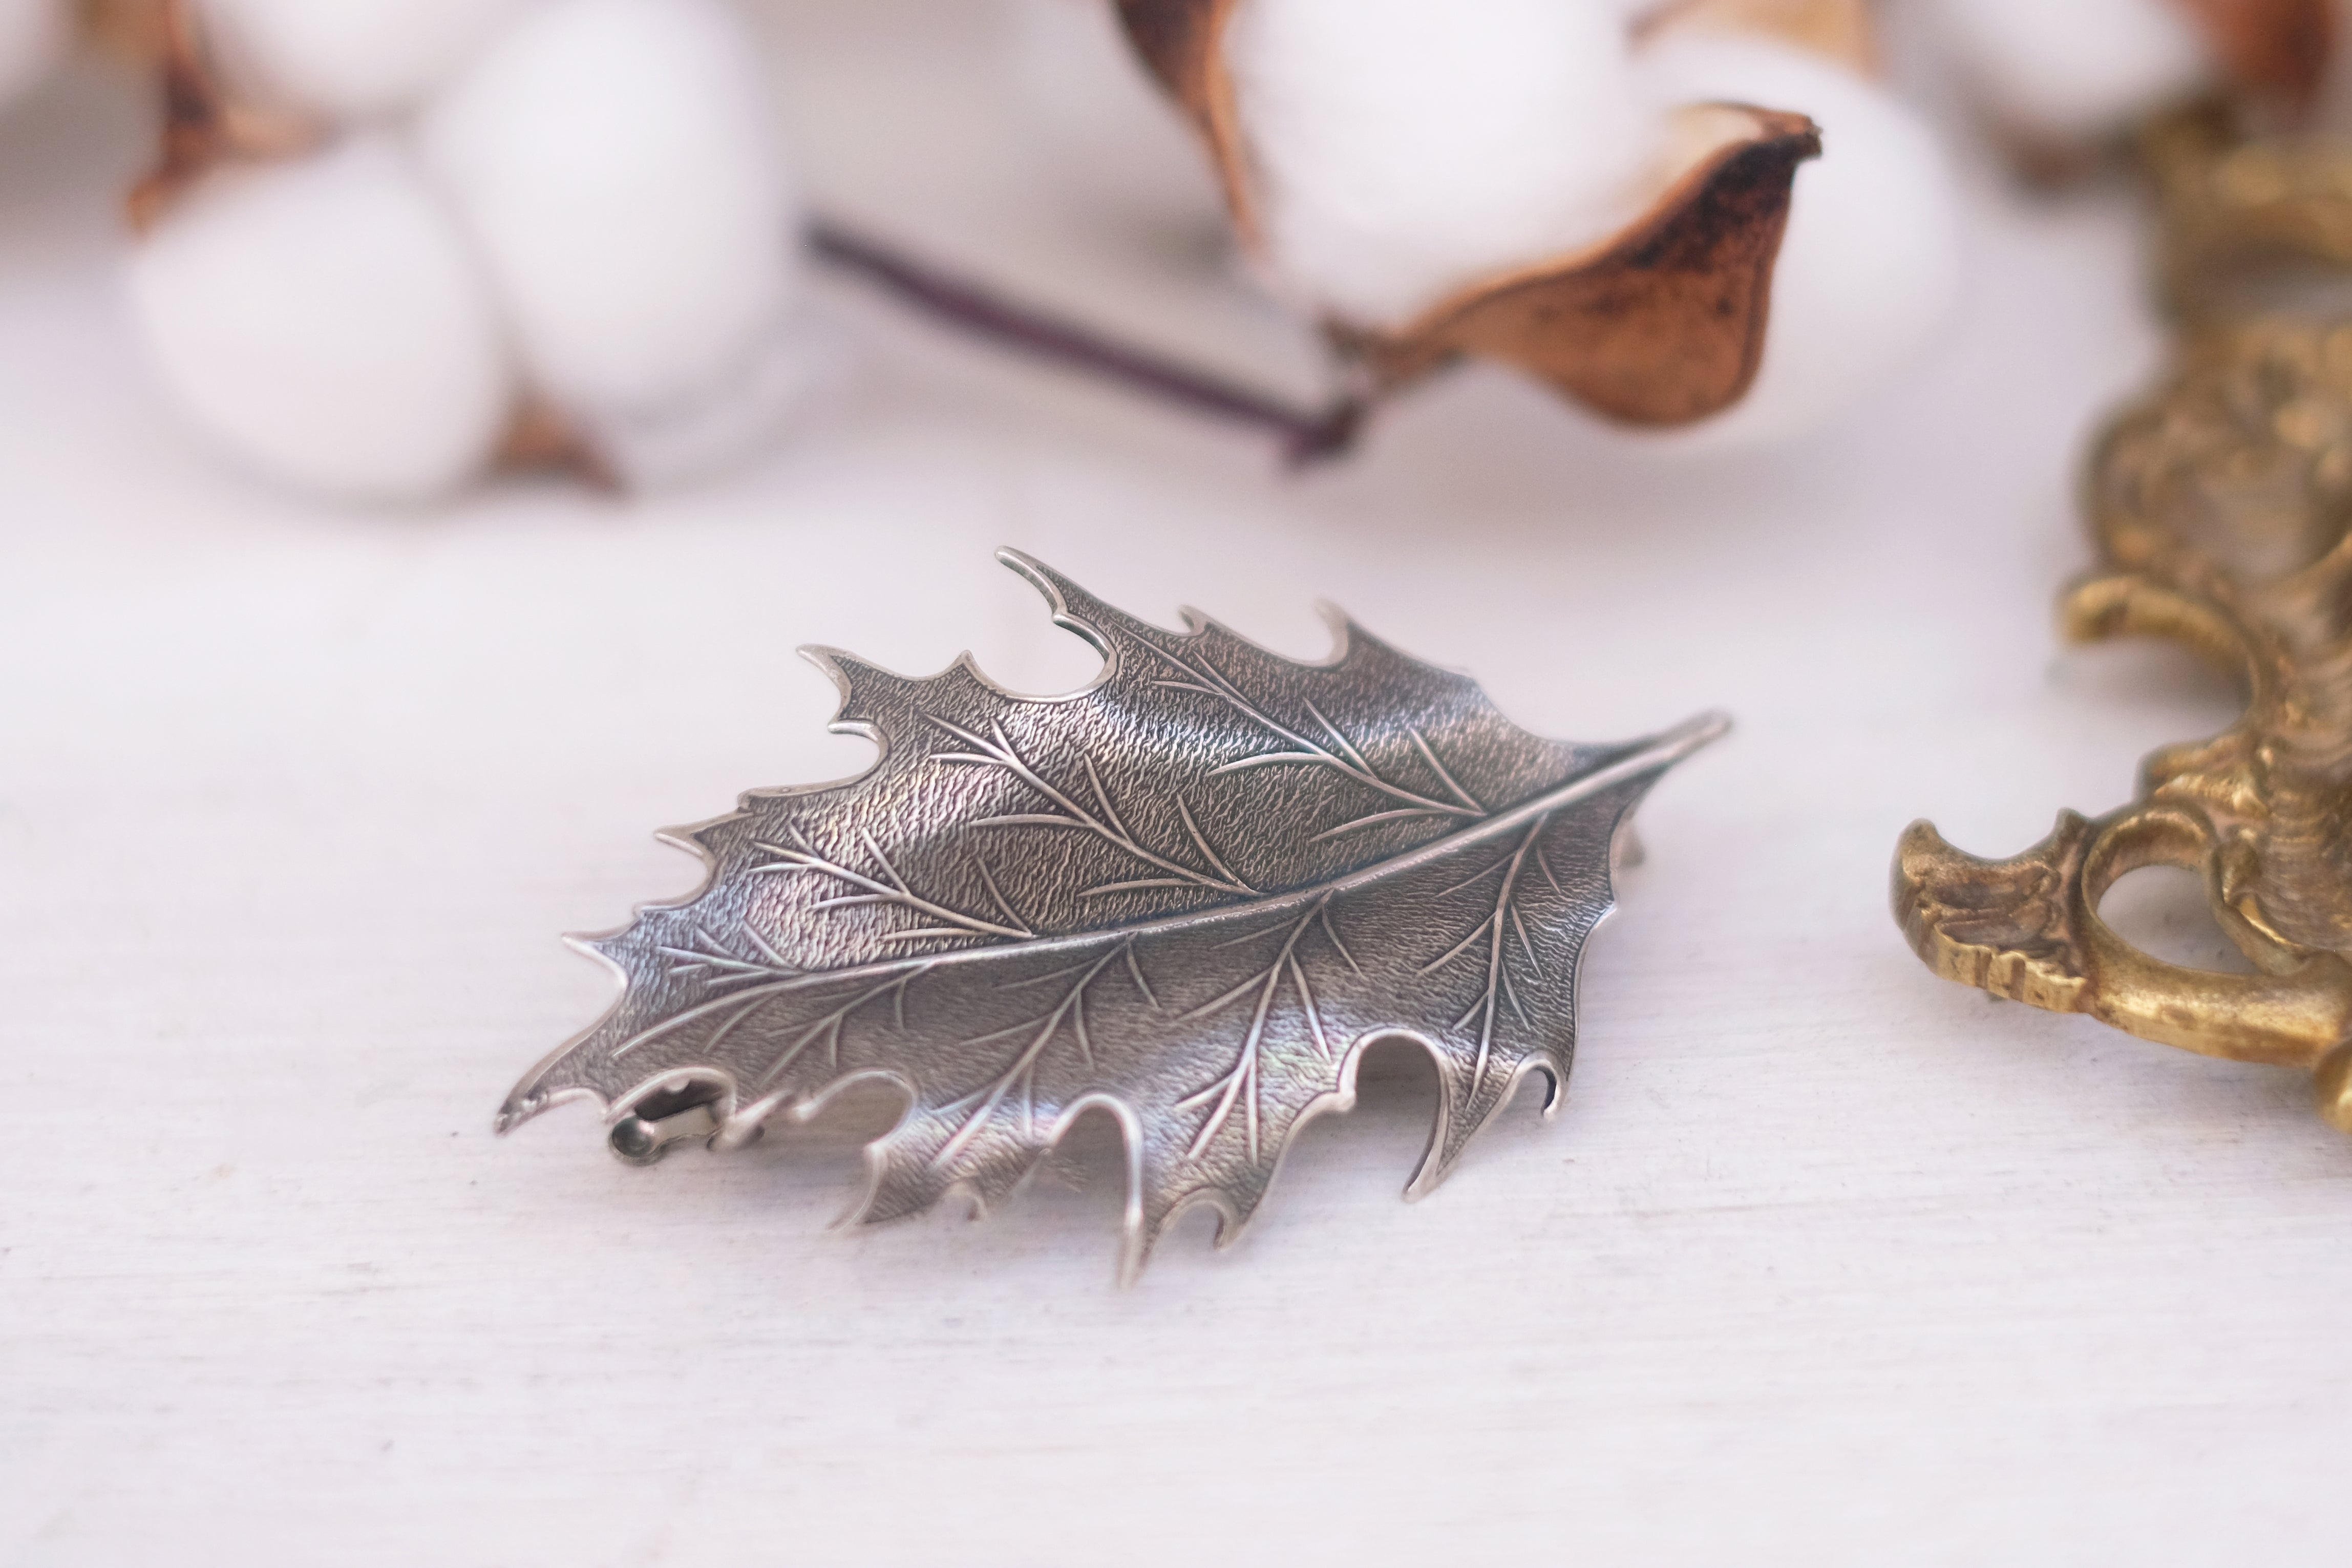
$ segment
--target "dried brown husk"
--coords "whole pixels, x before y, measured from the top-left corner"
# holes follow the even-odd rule
[[[490,462],[498,472],[515,475],[545,474],[571,478],[608,494],[625,493],[630,487],[613,463],[566,414],[538,394],[527,391],[520,398]]]
[[[2294,110],[2306,108],[2315,100],[2328,68],[2336,29],[2331,0],[2176,0],[2198,25],[2226,81],[2239,92],[2277,100]]]
[[[1341,330],[1344,340],[1387,387],[1402,385],[1465,353],[1509,363],[1609,418],[1631,425],[1674,426],[1698,420],[1732,405],[1748,391],[1761,363],[1772,281],[1797,166],[1822,150],[1817,129],[1805,116],[1725,105],[1701,105],[1679,111],[1680,168],[1641,219],[1603,244],[1475,284],[1393,333]]]
[[[247,102],[230,90],[207,46],[189,0],[161,0],[151,7],[118,6],[106,17],[117,30],[110,36],[123,47],[146,53],[156,73],[162,100],[158,162],[135,184],[126,201],[127,212],[134,232],[145,232],[169,205],[215,167],[233,162],[260,162],[298,155],[313,148],[324,138],[320,128],[301,119]]]
[[[1234,85],[1221,48],[1223,31],[1240,0],[1116,0],[1124,32],[1143,63],[1189,118],[1207,146],[1238,234],[1245,244],[1255,245],[1258,236],[1255,205],[1246,175],[1246,163]]]
[[[1726,409],[1746,393],[1762,359],[1772,279],[1798,166],[1822,151],[1818,131],[1805,116],[1731,105],[1698,105],[1678,115],[1676,148],[1642,216],[1604,242],[1475,283],[1396,331],[1330,322],[1332,338],[1369,369],[1378,392],[1391,390],[1465,354],[1507,363],[1609,418],[1643,426],[1687,424]],[[1249,168],[1221,37],[1238,0],[1118,0],[1121,19],[1139,55],[1192,121],[1210,151],[1244,244],[1262,247]]]
[[[107,55],[136,63],[145,63],[158,57],[164,47],[167,24],[166,13],[175,0],[80,0],[75,9],[77,29],[80,37]]]

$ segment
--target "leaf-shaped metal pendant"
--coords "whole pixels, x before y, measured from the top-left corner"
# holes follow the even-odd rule
[[[911,1102],[897,1129],[868,1149],[870,1185],[854,1217],[873,1222],[915,1214],[958,1192],[983,1205],[1007,1197],[1077,1116],[1100,1107],[1121,1124],[1129,1168],[1122,1273],[1131,1276],[1168,1223],[1194,1203],[1213,1205],[1229,1241],[1264,1197],[1284,1150],[1306,1119],[1349,1105],[1360,1051],[1384,1036],[1417,1040],[1435,1061],[1442,1094],[1431,1145],[1409,1193],[1432,1187],[1528,1073],[1541,1073],[1556,1106],[1573,1049],[1573,993],[1583,942],[1612,906],[1612,847],[1629,812],[1665,769],[1725,729],[1713,715],[1633,745],[1591,746],[1540,740],[1508,723],[1470,679],[1412,660],[1336,616],[1337,652],[1321,666],[1286,660],[1192,613],[1181,634],[1128,617],[1026,556],[1000,552],[1105,659],[1090,686],[1060,698],[1019,697],[992,683],[967,658],[930,679],[908,679],[829,650],[810,650],[844,694],[834,729],[874,739],[881,760],[848,783],[751,794],[734,813],[670,837],[711,862],[709,883],[688,902],[645,909],[625,931],[581,943],[620,971],[627,991],[608,1016],[529,1073],[499,1114],[501,1131],[563,1100],[589,1097],[609,1108],[615,1151],[642,1161],[688,1137],[735,1147],[777,1112],[806,1115],[852,1080],[886,1079]]]

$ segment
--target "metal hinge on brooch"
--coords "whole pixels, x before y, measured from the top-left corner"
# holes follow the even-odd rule
[[[2320,1110],[2340,1131],[2352,1127],[2352,147],[2308,140],[2240,136],[2217,110],[2169,118],[2143,140],[2159,202],[2162,282],[2179,334],[2174,365],[2155,395],[2116,417],[2095,450],[2085,489],[2101,564],[2065,596],[2063,623],[2074,642],[2149,634],[2181,642],[2240,677],[2248,694],[2243,717],[2218,738],[2161,749],[2146,761],[2138,801],[2096,819],[2063,812],[2052,837],[2018,858],[1996,862],[1957,852],[1925,821],[1905,834],[1895,867],[1895,912],[1919,957],[1943,976],[2053,1011],[2084,1013],[2144,1038],[2214,1057],[2312,1070]],[[2200,871],[2216,920],[2257,973],[2231,974],[2189,969],[2151,958],[2101,921],[2099,900],[2122,875],[2151,864]]]

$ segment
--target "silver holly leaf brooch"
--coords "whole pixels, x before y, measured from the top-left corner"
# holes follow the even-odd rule
[[[774,1114],[805,1118],[852,1082],[885,1080],[908,1097],[899,1123],[866,1149],[869,1182],[851,1220],[889,1221],[962,1194],[980,1209],[1008,1197],[1077,1117],[1100,1108],[1122,1128],[1128,1172],[1121,1272],[1131,1279],[1168,1225],[1194,1204],[1218,1211],[1220,1245],[1239,1235],[1304,1122],[1350,1105],[1362,1051],[1383,1037],[1416,1041],[1436,1064],[1441,1103],[1410,1197],[1433,1187],[1528,1074],[1541,1074],[1555,1110],[1571,1061],[1579,959],[1612,902],[1612,848],[1633,807],[1667,768],[1726,730],[1713,714],[1629,745],[1544,741],[1512,725],[1469,678],[1411,659],[1334,614],[1335,654],[1311,666],[1279,657],[1189,611],[1182,633],[1137,621],[1024,554],[999,552],[1105,660],[1091,685],[1058,698],[1021,697],[992,683],[966,656],[935,677],[908,679],[831,650],[808,650],[843,696],[833,729],[874,740],[880,760],[847,783],[750,793],[731,814],[663,837],[706,858],[710,879],[689,900],[644,909],[625,931],[575,942],[616,969],[626,989],[607,1015],[528,1073],[499,1112],[501,1132],[563,1100],[588,1098],[606,1108],[614,1151],[640,1162],[688,1139],[740,1148]]]

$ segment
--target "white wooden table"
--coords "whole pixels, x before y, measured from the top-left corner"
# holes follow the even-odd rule
[[[2145,750],[2226,722],[2231,694],[2164,649],[2057,650],[2048,606],[2084,553],[2067,500],[2088,422],[2154,363],[2124,197],[2033,205],[1979,180],[1967,321],[1926,373],[1837,434],[1772,459],[1692,463],[1630,450],[1497,374],[1466,374],[1399,406],[1349,465],[1287,482],[1256,445],[943,340],[845,286],[826,291],[861,367],[771,458],[709,488],[624,504],[559,487],[509,487],[435,513],[351,514],[285,498],[218,468],[153,400],[112,295],[110,192],[140,153],[123,106],[83,80],[0,124],[0,1563],[2340,1563],[2344,1559],[2352,1143],[2323,1130],[2294,1076],[2203,1062],[1932,980],[1885,911],[1885,867],[1902,826],[1930,814],[1959,845],[2008,854],[2042,836],[2057,806],[2116,804]],[[1080,1151],[989,1221],[828,1232],[854,1185],[854,1116],[731,1155],[623,1168],[578,1109],[495,1141],[488,1116],[514,1076],[604,1004],[608,982],[555,942],[696,880],[648,831],[726,808],[739,789],[852,772],[864,748],[824,732],[832,691],[791,649],[818,640],[922,672],[965,648],[1017,688],[1061,689],[1090,666],[988,551],[1023,546],[1143,614],[1194,603],[1291,654],[1319,652],[1318,595],[1423,655],[1469,668],[1531,729],[1617,738],[1723,704],[1742,728],[1664,784],[1642,818],[1650,854],[1591,956],[1572,1100],[1555,1123],[1517,1109],[1430,1201],[1396,1201],[1427,1121],[1426,1083],[1402,1060],[1351,1118],[1318,1125],[1245,1241],[1220,1254],[1189,1224],[1132,1291],[1111,1286],[1117,1193],[1106,1151]],[[805,167],[829,203],[930,250],[1256,375],[1304,386],[1304,347],[1236,290],[1045,205],[972,67],[976,23],[947,0],[780,10]],[[2137,916],[2153,933],[2193,909],[2159,889]]]

